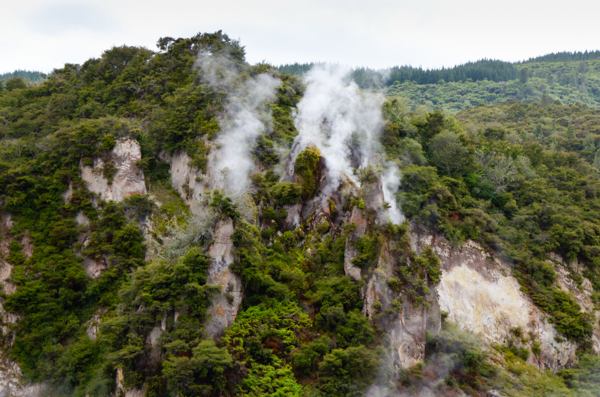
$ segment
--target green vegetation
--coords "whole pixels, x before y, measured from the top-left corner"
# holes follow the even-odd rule
[[[481,104],[498,104],[518,100],[526,103],[539,102],[557,102],[563,104],[584,104],[593,109],[600,107],[600,59],[591,61],[556,63],[529,63],[516,66],[522,76],[521,80],[514,78],[509,80],[496,82],[490,79],[476,81],[471,79],[457,82],[439,82],[435,84],[420,84],[410,81],[402,83],[396,81],[385,91],[388,96],[400,96],[408,99],[408,104],[412,107],[425,106],[428,110],[441,109],[450,113],[455,113],[464,109],[469,109]]]
[[[186,210],[169,188],[168,166],[158,158],[161,151],[187,150],[195,166],[204,170],[208,144],[219,130],[216,115],[222,108],[223,93],[212,90],[199,76],[194,66],[199,50],[229,56],[237,64],[242,78],[273,69],[245,64],[243,47],[220,32],[183,39],[159,39],[159,52],[133,47],[116,47],[81,65],[64,65],[38,84],[30,84],[19,78],[10,79],[0,92],[0,211],[13,215],[11,254],[6,258],[14,267],[11,278],[18,292],[3,296],[3,307],[22,318],[3,339],[3,348],[8,351],[14,331],[15,338],[9,356],[20,364],[24,376],[30,381],[49,381],[57,394],[103,396],[115,390],[115,369],[123,369],[125,387],[140,387],[144,381],[150,394],[183,393],[187,395],[220,394],[226,387],[225,373],[235,366],[226,348],[206,342],[203,330],[206,308],[214,288],[206,286],[206,239],[199,239],[197,247],[189,247],[169,259],[145,263],[146,247],[137,222],[150,214],[154,221],[156,238],[164,237],[172,227],[186,228]],[[143,158],[140,162],[152,191],[163,205],[159,210],[147,197],[134,196],[121,203],[104,202],[87,191],[78,171],[81,163],[89,166],[94,158],[105,157],[120,137],[132,137],[140,142]],[[298,79],[283,74],[276,101],[270,105],[275,125],[264,136],[262,153],[275,143],[289,143],[294,133],[290,110],[303,90]],[[236,218],[236,209],[230,199],[216,194],[212,198],[212,206],[219,216]],[[109,264],[98,279],[89,279],[82,264],[82,256]],[[160,348],[148,344],[146,335],[167,316],[166,331],[161,333]],[[99,336],[92,340],[85,331],[94,314],[102,316]],[[28,235],[35,249],[29,258],[19,243]],[[90,220],[89,226],[78,226],[74,219],[79,212]],[[297,194],[297,188],[277,197],[285,201]],[[104,166],[103,175],[110,180],[116,169]],[[74,193],[66,202],[63,194],[71,184]],[[81,232],[88,235],[85,245],[78,241]],[[173,312],[177,312],[178,321],[173,323]]]
[[[595,290],[594,302],[600,293],[600,146],[599,112],[596,107],[600,65],[590,54],[572,54],[578,62],[556,63],[563,55],[521,64],[484,60],[435,72],[405,67],[392,69],[387,95],[408,95],[409,101],[390,97],[383,105],[382,157],[398,165],[404,177],[397,197],[410,223],[443,234],[455,247],[472,238],[513,264],[513,275],[566,339],[577,342],[581,359],[578,366],[555,374],[539,372],[524,362],[531,354],[539,356],[541,347],[536,340],[525,341],[517,328],[508,344],[488,353],[476,338],[447,323],[438,335],[428,334],[425,362],[403,371],[397,382],[388,372],[388,337],[381,326],[407,308],[429,309],[442,273],[439,259],[429,246],[417,252],[410,247],[409,225],[378,224],[366,190],[380,179],[374,166],[357,172],[362,188],[320,204],[330,217],[304,219],[293,231],[285,221],[291,204],[310,201],[317,195],[323,170],[320,151],[307,146],[295,159],[295,182],[280,182],[281,147],[289,148],[296,134],[292,113],[305,90],[300,79],[265,64],[248,65],[242,45],[220,32],[184,39],[160,38],[157,52],[135,47],[115,47],[81,65],[68,64],[35,84],[18,77],[7,80],[0,91],[0,211],[14,219],[7,261],[14,265],[9,281],[18,288],[0,294],[3,308],[19,317],[0,338],[1,347],[19,364],[26,380],[48,382],[54,395],[106,396],[120,386],[145,390],[148,396],[361,396],[379,374],[391,391],[412,392],[430,380],[440,380],[440,391],[473,393],[496,387],[508,395],[595,394],[599,361],[591,353],[592,315],[583,312],[574,297],[557,286],[553,253],[566,262],[578,261],[585,270],[573,279],[589,278]],[[208,76],[195,66],[199,54],[228,57],[237,72],[235,84],[263,72],[280,77],[276,98],[264,108],[273,120],[251,148],[257,167],[247,199],[257,211],[249,217],[240,201],[216,190],[203,195],[207,220],[192,219],[183,199],[171,187],[164,153],[187,152],[194,167],[206,173],[210,148],[215,146],[227,94],[207,84]],[[209,338],[204,330],[212,297],[223,293],[231,304],[231,291],[207,284],[214,224],[218,220],[234,223],[232,271],[242,280],[244,298],[234,323],[218,339]],[[133,195],[120,203],[106,202],[87,190],[79,166],[106,159],[102,174],[111,182],[117,170],[107,159],[119,138],[137,139],[142,150],[142,167],[151,196]],[[363,308],[364,283],[385,261],[393,276],[382,281],[396,298]],[[345,275],[344,264],[347,243],[357,251],[352,263],[363,271],[360,281]],[[353,76],[364,87],[385,86],[372,71],[357,69]],[[107,265],[97,278],[87,276],[83,259]],[[367,231],[356,238],[357,224],[348,221],[353,209],[363,217]],[[153,245],[147,245],[139,223],[151,218]],[[372,310],[372,318],[366,318],[362,309]],[[306,67],[295,64],[290,73]],[[90,223],[77,224],[83,215]]]
[[[468,79],[475,81],[487,79],[495,82],[516,79],[518,75],[518,71],[512,63],[495,60],[482,59],[476,62],[470,62],[450,68],[434,69],[425,70],[420,67],[416,68],[411,66],[396,66],[382,71],[378,71],[367,68],[357,68],[353,70],[351,76],[356,83],[363,88],[368,88],[386,86],[394,82],[402,83],[407,82],[414,82],[418,84],[436,84],[441,81],[452,82],[464,81]],[[279,66],[279,71],[293,74],[302,75],[318,64],[313,63],[301,64],[296,63]]]
[[[305,149],[297,156],[295,166],[295,172],[299,181],[299,183],[302,187],[302,199],[307,200],[311,198],[316,194],[316,190],[318,186],[318,182],[320,178],[320,164],[321,154],[317,148],[309,146]]]
[[[480,340],[471,334],[459,330],[456,325],[445,322],[439,335],[428,333],[427,338],[425,362],[403,371],[401,379],[400,391],[414,393],[424,387],[434,387],[436,392],[442,395],[452,395],[459,392],[475,395],[482,392],[493,390],[510,397],[531,396],[596,396],[600,390],[597,375],[600,368],[598,356],[585,355],[581,356],[579,364],[573,369],[558,371],[555,375],[551,370],[543,371],[526,363],[525,360],[528,355],[528,349],[512,346],[496,346],[489,352],[484,350]]]
[[[0,74],[0,82],[5,82],[9,80],[17,78],[17,79],[21,79],[26,82],[35,83],[43,81],[46,77],[43,73],[36,71],[18,70],[13,71],[15,72],[9,72]]]
[[[574,128],[578,120],[592,121],[598,112],[579,106],[509,103],[499,106],[481,106],[458,114],[456,118],[464,123],[462,127],[453,116],[445,116],[439,111],[428,113],[410,112],[397,101],[391,101],[386,109],[387,124],[384,137],[388,153],[406,159],[402,162],[403,182],[401,188],[401,200],[405,214],[421,224],[438,229],[456,246],[470,238],[478,241],[514,263],[513,273],[538,306],[552,316],[558,329],[567,337],[585,346],[592,332],[591,319],[584,313],[571,295],[555,287],[556,275],[552,264],[548,259],[551,252],[559,254],[567,262],[578,260],[586,266],[585,274],[598,289],[599,282],[597,251],[600,247],[600,230],[595,223],[598,205],[595,191],[599,185],[598,170],[592,165],[596,150],[594,130]],[[418,142],[425,149],[415,154],[417,158],[425,157],[429,164],[411,164],[409,152],[402,155],[407,140]]]
[[[448,113],[456,113],[464,109],[470,109],[481,104],[500,104],[510,101],[521,101],[525,103],[540,102],[546,104],[557,101],[561,104],[584,104],[596,110],[600,105],[600,52],[550,54],[520,63],[512,63],[489,60],[483,60],[449,68],[425,70],[408,66],[390,68],[382,71],[378,71],[366,68],[353,69],[352,78],[360,87],[380,89],[389,97],[404,97],[412,111],[423,105],[428,112],[439,108]],[[279,66],[280,71],[302,75],[316,64],[294,64]]]

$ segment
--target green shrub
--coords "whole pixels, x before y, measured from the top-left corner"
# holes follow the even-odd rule
[[[319,377],[318,389],[324,394],[328,396],[362,396],[366,388],[376,380],[373,374],[376,374],[379,367],[379,360],[374,351],[370,350],[363,346],[357,347],[350,347],[346,349],[336,349],[325,356],[318,369]]]
[[[295,167],[296,178],[298,182],[302,187],[302,199],[305,201],[315,196],[318,186],[317,184],[320,179],[320,175],[321,171],[319,167],[319,164],[321,160],[321,152],[315,147],[309,146],[302,151],[296,158]]]

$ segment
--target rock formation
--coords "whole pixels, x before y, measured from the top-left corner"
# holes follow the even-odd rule
[[[93,167],[87,166],[81,166],[81,177],[87,184],[88,190],[100,195],[101,199],[106,200],[121,201],[126,197],[135,194],[147,194],[147,192],[142,169],[136,164],[141,158],[141,152],[139,143],[135,140],[130,138],[121,138],[116,141],[115,146],[109,154],[107,158],[96,158],[93,163]],[[104,168],[112,166],[117,170],[110,182],[104,175]]]
[[[556,329],[548,320],[548,316],[535,306],[530,297],[521,291],[519,283],[511,274],[510,265],[502,260],[494,259],[477,243],[470,241],[460,248],[453,248],[441,237],[425,233],[415,233],[417,249],[429,244],[440,259],[443,275],[438,290],[440,309],[448,313],[448,320],[458,325],[461,329],[470,331],[482,338],[485,342],[502,344],[506,343],[511,334],[511,330],[520,327],[525,335],[533,335],[541,344],[541,356],[530,355],[529,363],[544,369],[559,370],[572,365],[577,359],[576,354],[577,344],[563,340]]]
[[[221,286],[221,293],[213,298],[212,303],[206,314],[210,317],[206,326],[206,330],[207,334],[214,337],[219,336],[228,327],[232,324],[236,317],[241,303],[243,294],[242,287],[242,283],[239,277],[231,271],[230,266],[234,261],[232,236],[234,231],[233,221],[230,218],[225,220],[219,220],[215,228],[214,238],[214,242],[209,250],[209,255],[211,259],[208,271],[207,284]]]

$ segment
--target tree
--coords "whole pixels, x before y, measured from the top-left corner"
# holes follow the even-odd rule
[[[432,163],[443,173],[451,176],[460,172],[465,164],[467,154],[467,150],[460,141],[457,135],[449,131],[443,131],[432,139],[429,146],[430,158]]]
[[[209,340],[205,340],[192,350],[192,357],[170,357],[164,364],[164,373],[168,380],[169,386],[172,390],[179,394],[187,396],[202,396],[210,393],[214,393],[215,389],[221,392],[224,391],[226,380],[224,375],[225,371],[232,367],[233,359],[226,349],[220,348],[215,345],[214,341]]]
[[[544,93],[541,98],[541,103],[542,107],[548,107],[552,102],[551,98],[546,94]]]
[[[520,70],[519,75],[519,80],[521,84],[526,84],[529,78],[529,73],[528,68],[524,68]]]
[[[596,169],[600,170],[600,148],[595,154],[593,165]]]
[[[346,349],[336,349],[325,356],[323,360],[319,365],[319,388],[324,395],[333,396],[363,396],[363,390],[376,379],[371,375],[376,373],[379,366],[379,362],[374,352],[363,346],[357,347],[350,347]]]
[[[11,91],[17,89],[22,89],[27,87],[27,83],[21,78],[19,77],[14,77],[6,81],[5,86],[7,91]]]

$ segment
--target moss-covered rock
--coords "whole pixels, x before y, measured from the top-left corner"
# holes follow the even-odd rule
[[[302,199],[305,200],[309,199],[315,196],[318,186],[318,181],[321,175],[321,170],[319,165],[322,157],[318,148],[309,146],[300,153],[296,158],[295,167],[296,178],[298,182],[302,187]]]

